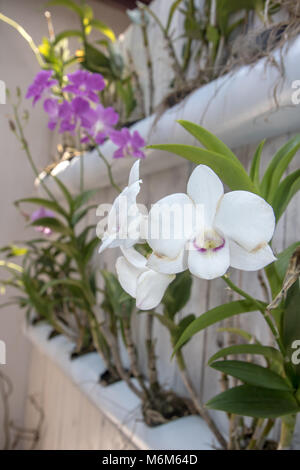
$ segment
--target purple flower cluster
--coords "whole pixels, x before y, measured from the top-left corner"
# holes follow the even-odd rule
[[[80,130],[82,138],[82,142],[94,141],[100,145],[109,137],[118,147],[114,154],[114,158],[119,158],[127,156],[133,156],[137,158],[144,158],[144,154],[141,148],[145,146],[145,142],[136,130],[132,135],[126,127],[119,131],[114,129],[119,119],[118,113],[111,107],[104,108],[99,101],[99,92],[105,88],[105,82],[101,74],[81,70],[75,72],[67,75],[68,83],[62,89],[62,96],[58,96],[51,93],[51,87],[58,85],[57,80],[52,78],[52,71],[40,71],[28,89],[26,98],[33,98],[33,104],[45,97],[43,105],[45,111],[49,117],[48,128],[53,130],[58,126],[60,133],[69,132],[74,135],[76,130]]]

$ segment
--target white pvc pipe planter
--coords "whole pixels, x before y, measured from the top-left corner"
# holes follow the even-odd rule
[[[279,63],[282,55],[284,66],[284,79],[276,67],[266,63],[266,59],[261,60],[253,66],[243,66],[234,73],[224,76],[196,90],[181,103],[165,112],[156,123],[155,114],[142,120],[131,128],[140,132],[148,144],[174,143],[189,144],[194,144],[195,140],[175,121],[179,119],[184,119],[200,124],[214,133],[230,147],[234,148],[286,133],[299,130],[299,108],[292,103],[292,95],[295,91],[292,87],[292,83],[300,77],[300,37],[297,37],[289,47],[285,46],[282,52],[276,50],[273,55],[275,60]],[[109,186],[105,165],[95,150],[84,156],[84,183],[85,189]],[[143,164],[142,171],[144,175],[176,166],[183,162],[180,157],[163,152],[151,150],[147,152],[147,157]],[[71,192],[79,192],[80,171],[79,156],[73,159],[59,164],[52,172],[67,185]],[[113,153],[116,147],[109,141],[101,147],[102,152],[111,163],[115,179],[119,182],[126,180],[128,168],[133,161],[130,157],[113,161]],[[57,187],[53,179],[46,177],[47,184],[53,192],[58,193]],[[274,98],[274,89],[276,89],[277,104]]]
[[[213,435],[203,420],[197,416],[183,417],[166,424],[151,428],[144,424],[140,408],[141,402],[129,389],[127,385],[122,381],[106,387],[99,386],[99,378],[106,368],[98,353],[91,353],[71,361],[70,355],[74,348],[74,344],[62,335],[48,340],[51,327],[45,323],[38,326],[26,326],[25,334],[39,350],[57,364],[72,381],[111,422],[115,424],[118,428],[138,449],[145,450],[211,450],[216,443]]]

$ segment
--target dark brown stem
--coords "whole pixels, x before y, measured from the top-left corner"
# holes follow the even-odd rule
[[[153,340],[153,319],[154,321],[153,315],[149,314],[146,319],[146,344],[148,363],[148,369],[150,388],[152,392],[156,393],[160,388],[156,364],[155,346],[155,342]]]
[[[119,350],[117,342],[117,339],[106,326],[103,327],[106,339],[110,347],[116,368],[119,374],[120,378],[124,380],[130,389],[142,400],[144,400],[144,393],[136,387],[130,378],[130,375],[124,370],[120,356]]]
[[[126,321],[124,321],[124,337],[125,335],[126,346],[130,361],[131,371],[134,376],[137,380],[141,388],[146,396],[148,396],[149,392],[146,386],[142,375],[139,369],[137,353],[137,351],[132,339],[131,332],[130,324],[130,320]]]

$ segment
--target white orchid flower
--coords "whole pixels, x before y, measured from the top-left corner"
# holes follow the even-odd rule
[[[153,226],[160,224],[160,231],[166,229],[165,225],[170,224],[169,219],[164,221],[165,206],[182,205],[182,211],[178,213],[176,222],[177,226],[187,228],[186,233],[180,238],[175,236],[169,239],[157,238],[148,235],[148,242],[153,251],[148,260],[147,266],[160,272],[169,274],[176,273],[189,269],[191,273],[200,278],[213,279],[224,275],[230,266],[241,270],[250,271],[261,269],[276,259],[268,243],[272,238],[275,228],[275,216],[272,208],[264,199],[253,193],[239,190],[225,194],[222,182],[212,169],[204,165],[198,165],[190,176],[187,187],[187,194],[175,194],[162,199],[153,206],[149,214],[149,225],[152,234]],[[196,211],[202,207],[204,211],[203,216],[202,227],[192,220]],[[194,208],[187,212],[186,208]]]
[[[142,181],[139,178],[139,166],[140,162],[138,159],[133,165],[130,172],[128,185],[115,200],[109,213],[107,219],[107,228],[102,237],[102,243],[99,249],[99,253],[103,252],[108,247],[112,248],[120,246],[128,248],[139,242],[141,238],[142,225],[145,220],[145,218],[140,211],[136,202],[137,195],[140,191],[140,185]]]
[[[159,273],[147,267],[147,259],[133,248],[126,249],[121,248],[124,255],[118,258],[116,262],[116,268],[118,279],[123,289],[136,300],[136,306],[142,310],[151,310],[159,305],[169,284],[177,277],[173,273],[173,275]]]

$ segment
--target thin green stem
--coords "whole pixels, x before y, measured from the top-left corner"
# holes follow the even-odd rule
[[[80,132],[80,128],[78,131],[78,146],[80,154],[80,192],[82,193],[84,190],[84,156],[82,152],[81,139]]]
[[[56,202],[56,200],[54,196],[42,179],[40,177],[39,172],[35,164],[32,156],[30,150],[28,143],[25,137],[23,129],[18,113],[18,109],[16,105],[14,105],[13,108],[14,112],[14,116],[17,128],[19,133],[19,137],[21,144],[22,144],[26,154],[28,160],[35,175],[40,182],[43,188],[50,198],[51,199]]]
[[[88,134],[88,136],[91,141],[95,147],[96,150],[99,157],[104,163],[107,169],[107,171],[110,183],[113,188],[119,193],[121,193],[121,189],[116,183],[114,180],[110,163],[108,162],[106,158],[101,151],[98,145],[92,136]]]
[[[224,275],[222,278],[231,289],[246,299],[254,303],[257,307],[257,308],[262,314],[272,333],[280,350],[285,358],[285,349],[280,338],[279,333],[270,316],[267,310],[264,308],[262,303],[248,294],[240,288],[233,283],[228,276]]]

